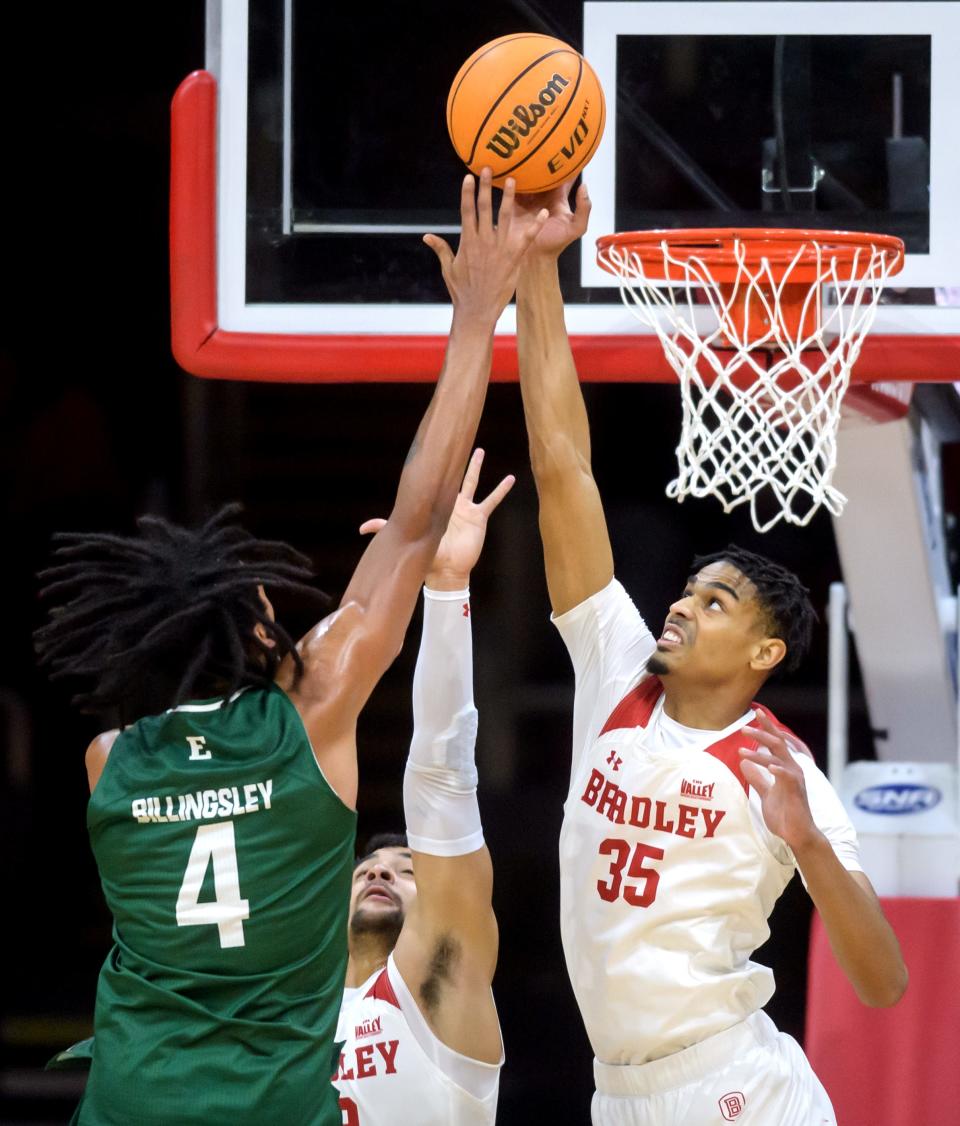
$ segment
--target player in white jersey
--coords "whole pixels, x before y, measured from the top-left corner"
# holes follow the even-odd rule
[[[557,269],[558,253],[585,232],[590,200],[581,186],[572,212],[567,189],[520,200],[531,217],[544,205],[551,213],[521,271],[517,300],[521,383],[553,617],[573,660],[576,682],[572,771],[560,843],[562,937],[568,970],[595,1056],[594,1122],[606,1126],[705,1126],[733,1120],[741,1126],[819,1126],[836,1122],[828,1099],[798,1046],[761,1012],[773,991],[772,973],[749,957],[768,935],[767,917],[798,866],[841,965],[862,1000],[871,1005],[893,1004],[906,988],[906,974],[897,941],[858,862],[856,835],[828,781],[774,717],[752,700],[771,672],[798,660],[809,641],[813,615],[804,589],[790,571],[734,547],[696,561],[681,597],[672,604],[657,640],[617,580],[601,500],[592,474],[588,421],[566,333]]]
[[[335,1081],[346,1126],[490,1126],[495,1120],[503,1048],[491,987],[499,939],[492,907],[492,865],[480,826],[474,753],[478,717],[473,702],[469,577],[482,547],[488,517],[514,482],[509,476],[482,502],[473,501],[483,454],[478,449],[471,460],[446,533],[425,582],[423,631],[414,682],[414,732],[404,782],[406,837],[374,838],[354,872],[349,928],[349,961],[337,1040],[344,1040]],[[363,530],[375,530],[381,522],[370,521]]]

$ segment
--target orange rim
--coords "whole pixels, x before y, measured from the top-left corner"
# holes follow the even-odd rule
[[[863,251],[881,251],[886,259],[886,274],[891,275],[901,271],[904,259],[904,242],[896,236],[847,231],[747,228],[702,228],[698,229],[672,229],[626,232],[603,236],[597,240],[597,263],[612,274],[618,272],[606,256],[614,248],[640,258],[650,280],[682,280],[683,263],[692,259],[719,273],[714,276],[726,278],[731,268],[736,269],[740,261],[752,265],[767,263],[772,277],[778,279],[790,267],[791,281],[811,280],[817,277],[817,267],[825,260],[847,268],[842,271],[846,279],[862,277],[868,273],[874,256]],[[664,245],[668,248],[674,262],[664,262]]]

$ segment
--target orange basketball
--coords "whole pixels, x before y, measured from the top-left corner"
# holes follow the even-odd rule
[[[463,65],[452,83],[447,102],[447,126],[455,150],[471,171],[478,174],[485,165],[493,170],[495,184],[501,186],[508,175],[515,179],[518,192],[541,192],[574,177],[593,156],[604,131],[605,109],[603,92],[592,68],[575,49],[555,38],[529,32],[503,36],[479,48]]]

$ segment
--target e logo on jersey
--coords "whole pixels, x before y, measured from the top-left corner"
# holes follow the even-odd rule
[[[723,1118],[727,1121],[735,1121],[742,1113],[745,1108],[745,1098],[741,1092],[730,1092],[720,1098],[719,1105]]]
[[[212,753],[206,749],[206,741],[204,736],[186,736],[186,740],[190,746],[191,750],[189,757],[189,761],[197,761],[208,760],[212,758]]]

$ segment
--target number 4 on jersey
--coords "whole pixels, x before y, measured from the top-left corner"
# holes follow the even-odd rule
[[[197,830],[176,904],[176,918],[178,926],[214,925],[218,927],[221,948],[241,947],[245,944],[243,921],[249,917],[249,902],[241,898],[233,822],[226,821],[202,826]],[[200,903],[199,897],[208,866],[212,862],[216,900]]]

